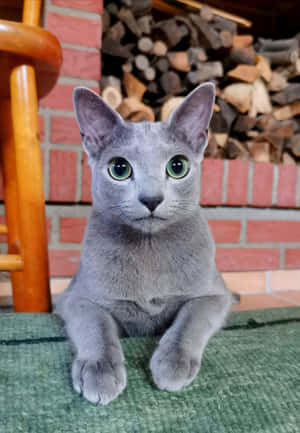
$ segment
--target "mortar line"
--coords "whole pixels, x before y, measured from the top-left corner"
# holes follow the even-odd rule
[[[278,165],[273,164],[273,174],[272,193],[272,206],[275,206],[277,202],[278,196],[278,190],[279,174],[279,170]]]
[[[253,183],[254,167],[254,163],[252,162],[249,163],[248,178],[248,204],[252,204],[252,199]]]
[[[227,199],[227,189],[228,177],[228,173],[229,169],[228,160],[224,160],[224,169],[222,183],[222,204],[225,204]]]

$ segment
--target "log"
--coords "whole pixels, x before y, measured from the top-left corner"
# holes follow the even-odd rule
[[[281,105],[288,104],[295,102],[300,100],[300,83],[291,83],[283,90],[273,95],[272,96],[272,101]]]
[[[135,17],[139,17],[150,14],[152,10],[152,0],[131,0],[132,4],[131,9]]]
[[[281,121],[290,119],[295,116],[300,115],[300,101],[297,101],[293,103],[292,104],[283,106],[273,111],[274,115],[274,116],[277,120],[281,120]]]
[[[296,163],[296,162],[292,156],[287,152],[283,152],[282,159],[283,164],[291,164],[295,165]]]
[[[103,9],[102,16],[101,15],[102,21],[102,29],[104,35],[110,27],[110,22],[111,22],[109,13],[108,13],[107,9]]]
[[[178,51],[174,52],[172,52],[168,53],[168,59],[171,66],[176,70],[182,72],[189,72],[191,68],[189,61],[187,52],[183,51],[180,52]]]
[[[115,87],[111,86],[108,86],[103,90],[101,95],[103,99],[111,108],[116,109],[118,108],[122,101],[122,96],[120,90]]]
[[[259,38],[258,39],[258,44],[259,50],[268,51],[273,51],[275,52],[293,50],[298,50],[299,46],[297,38],[284,39],[278,40]]]
[[[142,37],[141,36],[141,31],[133,14],[131,10],[127,8],[123,7],[122,7],[119,12],[118,18],[125,24],[130,31],[132,33],[138,38]]]
[[[167,20],[161,21],[157,23],[152,27],[152,31],[162,35],[167,44],[169,48],[172,48],[178,44],[184,37],[188,35],[188,30],[185,25],[178,25],[175,20],[176,19],[172,18]]]
[[[215,133],[213,134],[215,141],[216,141],[218,146],[224,148],[226,147],[226,145],[228,138],[228,134],[226,133]]]
[[[144,15],[146,16],[141,16],[141,17],[137,19],[137,24],[139,28],[141,33],[146,35],[150,35],[151,34],[151,30],[152,16],[150,15]]]
[[[133,69],[133,66],[131,62],[126,62],[128,63],[124,63],[122,66],[122,71],[125,73],[131,73]]]
[[[290,64],[294,62],[298,59],[298,50],[296,51],[269,51],[259,51],[259,54],[263,55],[264,57],[268,58],[272,65],[286,65]]]
[[[295,157],[300,157],[300,134],[297,134],[293,136],[290,142],[291,152],[292,150],[293,155],[297,156]]]
[[[216,15],[213,18],[212,23],[211,23],[214,29],[218,31],[227,30],[234,35],[235,34],[237,33],[237,23],[230,19]]]
[[[227,76],[247,83],[252,83],[258,78],[260,74],[256,67],[257,66],[240,64],[233,69],[229,71],[228,70]]]
[[[144,78],[148,81],[149,81],[149,82],[154,80],[156,76],[156,72],[154,68],[150,66],[144,70],[143,73]]]
[[[126,73],[126,71],[123,75],[123,83],[127,97],[135,97],[140,101],[142,100],[143,96],[147,89],[147,87],[139,80],[133,75],[130,73]]]
[[[280,123],[273,114],[269,113],[270,114],[265,114],[259,117],[256,124],[258,128],[259,129],[263,131],[269,131],[278,128],[280,125]]]
[[[194,14],[190,14],[189,16],[192,22],[196,27],[200,33],[201,37],[205,42],[208,48],[216,50],[222,47],[221,39],[218,32],[209,24],[199,16]]]
[[[231,61],[237,64],[244,64],[253,65],[256,54],[255,50],[254,49],[252,45],[248,47],[236,49],[236,48],[231,49],[230,53],[230,57]]]
[[[151,94],[156,95],[158,94],[158,86],[156,82],[154,81],[150,82],[147,88],[147,92]]]
[[[200,64],[198,63],[201,62],[205,62],[207,61],[207,57],[206,53],[204,49],[199,47],[191,47],[187,50],[188,60],[190,65],[193,66]]]
[[[250,155],[248,149],[239,141],[230,137],[227,141],[226,150],[226,156],[230,159],[235,159],[246,160],[246,161],[250,160]]]
[[[148,58],[144,55],[140,54],[135,57],[134,61],[136,68],[140,71],[145,71],[150,65]]]
[[[212,9],[208,5],[204,4],[200,10],[200,15],[202,19],[208,22],[212,21],[214,15]]]
[[[185,25],[187,27],[190,34],[190,40],[191,46],[196,47],[199,45],[199,41],[198,32],[194,25],[191,22],[188,18],[189,17],[177,16],[175,17],[177,23],[181,23]]]
[[[112,75],[108,75],[110,76],[102,76],[101,81],[101,87],[104,88],[110,86],[112,86],[118,89],[121,89],[121,81],[119,78]]]
[[[181,81],[177,73],[173,71],[166,71],[160,78],[160,83],[161,87],[165,93],[165,94],[170,95],[174,95],[178,94],[182,91],[181,82]]]
[[[170,115],[181,103],[184,99],[184,97],[172,97],[162,105],[160,115],[160,120],[163,121],[167,121]]]
[[[109,3],[105,8],[108,14],[113,17],[118,17],[119,12],[119,8],[117,4],[115,3]]]
[[[119,41],[119,43],[124,36],[125,34],[125,27],[121,21],[119,21],[116,23],[108,29],[107,33],[107,37],[108,37],[116,41]]]
[[[260,76],[263,78],[266,83],[268,83],[271,81],[272,77],[272,71],[271,69],[269,60],[264,57],[260,55],[256,55],[255,59],[254,60],[256,67],[259,72]]]
[[[130,56],[130,51],[127,47],[123,45],[118,41],[117,41],[107,36],[103,38],[102,45],[102,53],[108,55],[115,57],[119,57],[121,58],[128,59]]]
[[[236,35],[236,33],[233,37],[233,47],[237,49],[244,48],[251,46],[253,43],[253,36],[248,34],[249,35]]]
[[[158,41],[154,42],[152,50],[152,54],[153,54],[159,57],[164,56],[167,54],[168,48],[166,44],[162,41],[160,40],[156,40]]]
[[[158,61],[155,64],[155,68],[162,73],[167,72],[169,68],[169,62],[167,58],[165,57],[160,57]]]
[[[223,77],[224,73],[223,68],[223,66],[221,62],[207,62],[205,63],[199,63],[199,69],[195,71],[192,71],[188,72],[187,77],[188,82],[193,85],[199,84],[200,82],[215,78]]]
[[[248,147],[254,161],[259,162],[270,162],[270,143],[267,141],[264,141],[260,142],[247,142]]]
[[[268,84],[268,90],[271,91],[277,92],[282,90],[286,88],[288,86],[287,79],[281,74],[275,71],[272,71],[272,74],[270,82]]]
[[[237,133],[246,133],[252,129],[256,124],[256,118],[253,118],[247,115],[238,114],[236,121],[233,126],[233,131]]]
[[[252,101],[249,113],[250,117],[254,117],[259,113],[263,114],[267,113],[271,113],[272,109],[272,107],[270,99],[269,94],[263,81],[259,78],[253,83],[252,100]]]
[[[230,48],[232,46],[233,42],[233,40],[232,33],[231,33],[227,30],[222,30],[220,33],[220,37],[222,45],[225,48]]]
[[[144,53],[149,53],[151,52],[153,47],[153,43],[151,39],[148,37],[143,37],[140,39],[139,40],[137,45],[139,50]]]
[[[124,98],[117,110],[120,114],[125,120],[135,119],[135,121],[143,119],[149,121],[154,121],[155,117],[153,112],[151,108],[136,99],[136,97],[131,97],[129,98]]]
[[[223,91],[222,96],[226,101],[234,106],[239,112],[244,113],[248,112],[250,108],[252,97],[253,85],[244,83],[237,83],[227,86]]]

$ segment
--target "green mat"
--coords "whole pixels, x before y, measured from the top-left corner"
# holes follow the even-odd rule
[[[146,338],[126,339],[122,342],[127,362],[128,380],[127,388],[119,398],[106,407],[93,406],[72,390],[70,376],[72,355],[69,344],[66,340],[61,322],[57,317],[46,314],[0,314],[0,432],[51,433],[141,433],[145,432],[166,433],[241,433],[277,433],[300,432],[300,308],[281,309],[234,313],[226,328],[213,338],[206,351],[200,374],[188,388],[178,394],[158,391],[152,384],[148,364],[157,340]]]

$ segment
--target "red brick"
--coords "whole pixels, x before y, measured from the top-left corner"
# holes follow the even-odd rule
[[[44,140],[45,135],[44,122],[44,117],[41,115],[38,116],[39,124],[39,129],[40,141],[43,142]]]
[[[202,169],[201,192],[201,205],[218,205],[222,203],[222,188],[223,182],[224,164],[222,160],[204,159],[202,163]]]
[[[292,208],[296,206],[296,193],[297,171],[297,165],[285,164],[281,164],[279,167],[278,193],[277,198],[277,206],[280,207],[286,207],[284,208],[292,207]]]
[[[50,201],[67,202],[71,202],[75,201],[76,197],[76,180],[77,152],[68,151],[60,150],[50,150],[50,188],[49,199]]]
[[[78,268],[80,261],[80,250],[49,250],[49,256],[50,274],[51,276],[68,277],[73,276],[76,272]]]
[[[216,243],[236,243],[240,241],[241,222],[238,220],[207,220],[212,233],[213,238]]]
[[[247,228],[247,241],[250,242],[300,242],[300,221],[277,221],[269,220],[265,221],[249,220]]]
[[[247,205],[248,201],[248,162],[244,161],[237,160],[228,161],[228,170],[227,191],[227,195],[226,204],[235,206],[242,205]]]
[[[255,163],[254,168],[253,181],[252,202],[252,206],[261,207],[268,207],[272,205],[272,195],[273,173],[273,164],[269,163],[265,163]]]
[[[82,182],[81,201],[84,202],[88,202],[88,203],[92,202],[91,187],[91,170],[89,165],[88,164],[88,160],[87,156],[84,152],[83,154],[82,167]]]
[[[280,252],[279,249],[257,248],[217,248],[216,255],[216,260],[217,266],[220,271],[242,271],[265,270],[279,269]]]
[[[84,233],[87,221],[87,218],[83,217],[60,217],[60,241],[63,242],[81,243],[83,238]]]
[[[75,118],[64,117],[56,116],[51,116],[51,137],[50,139],[52,143],[78,144],[81,144],[81,138],[79,128]]]
[[[99,52],[93,52],[64,48],[63,51],[63,62],[61,70],[61,75],[63,75],[88,79],[100,80],[101,76],[101,58]]]
[[[70,7],[75,9],[79,9],[91,12],[99,13],[100,14],[102,13],[103,5],[103,1],[101,0],[72,0],[72,2],[69,0],[52,0],[52,4],[57,6],[66,7]]]
[[[300,268],[300,249],[286,249],[285,256],[285,267],[288,268]]]
[[[75,44],[83,46],[99,48],[101,47],[101,24],[100,19],[96,20],[81,18],[60,14],[53,12],[49,12],[47,18],[47,29],[51,32],[58,38],[60,42]]]
[[[73,104],[72,99],[73,91],[76,86],[70,85],[61,84],[57,84],[47,96],[41,99],[40,104],[41,107],[46,107],[54,109],[68,110],[73,111]],[[99,94],[99,88],[89,87],[93,90]]]

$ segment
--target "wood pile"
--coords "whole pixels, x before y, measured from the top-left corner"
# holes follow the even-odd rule
[[[156,120],[166,120],[187,93],[204,81],[213,80],[218,91],[209,133],[209,141],[205,156],[215,158],[224,158],[273,162],[295,163],[300,160],[300,65],[299,52],[300,34],[291,39],[275,40],[259,38],[255,40],[233,21],[213,13],[209,6],[203,6],[199,12],[180,16],[155,15],[151,0],[122,0],[117,3],[111,2],[106,5],[103,16],[102,71],[102,97],[126,119],[131,121]]]

